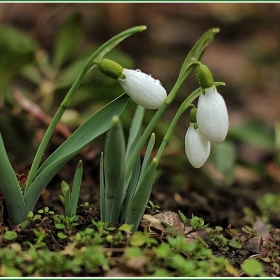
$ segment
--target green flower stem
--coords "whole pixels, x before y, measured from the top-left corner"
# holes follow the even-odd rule
[[[135,33],[144,31],[148,27],[144,26],[138,26],[125,30],[124,32],[120,33],[109,40],[100,47],[93,53],[84,66],[74,83],[65,97],[56,113],[51,122],[40,144],[35,156],[29,173],[28,180],[26,184],[25,193],[32,183],[34,179],[43,155],[47,145],[55,129],[55,128],[64,112],[68,107],[71,101],[74,94],[82,82],[84,77],[94,64],[99,64],[105,54],[110,51],[119,43],[124,39],[129,36]]]
[[[89,59],[85,66],[80,73],[74,83],[65,97],[59,108],[55,114],[49,126],[46,131],[37,151],[28,176],[28,180],[26,185],[25,192],[27,191],[34,179],[39,165],[47,145],[54,131],[64,112],[68,107],[71,101],[74,94],[80,85],[84,77],[92,65],[92,59]]]
[[[184,79],[178,79],[173,88],[168,96],[165,101],[157,111],[141,136],[129,160],[127,165],[126,176],[126,180],[128,180],[133,167],[135,162],[136,161],[139,154],[146,141],[152,132],[152,131],[165,111],[169,106],[172,102],[177,94],[186,77],[182,78]]]
[[[157,153],[156,157],[158,160],[159,161],[165,148],[167,143],[169,139],[178,120],[182,114],[187,108],[191,106],[193,101],[199,96],[201,92],[201,88],[198,88],[188,96],[188,97],[181,105],[173,119],[167,131],[159,148]]]
[[[180,87],[183,83],[192,73],[199,64],[199,59],[200,60],[204,52],[210,43],[214,39],[215,34],[219,32],[219,28],[213,28],[204,33],[204,35],[199,39],[186,58],[182,66],[180,71],[179,76],[172,90],[166,99],[164,103],[158,110],[147,127],[139,140],[138,144],[136,145],[135,149],[130,158],[127,167],[126,180],[128,180],[134,164],[141,150],[152,131],[154,127],[164,112],[167,108],[172,102],[176,96]]]

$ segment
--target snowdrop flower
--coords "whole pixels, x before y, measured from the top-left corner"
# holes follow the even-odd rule
[[[197,108],[197,123],[201,132],[210,142],[215,144],[219,144],[225,140],[228,130],[229,123],[228,116],[227,108],[225,102],[223,98],[217,91],[213,85],[213,87],[205,89],[205,93],[202,93],[199,98]]]
[[[210,153],[210,147],[211,149],[210,143],[202,134],[196,124],[191,122],[186,134],[185,139],[185,148],[186,154],[189,160],[193,167],[198,168],[200,168],[205,162],[208,158]]]
[[[124,90],[131,98],[134,101],[138,104],[148,109],[158,109],[163,103],[167,96],[167,92],[162,85],[159,80],[155,79],[150,75],[143,73],[139,70],[134,70],[126,69],[117,63],[111,60],[107,59],[102,59],[102,61],[98,64],[99,70],[108,76],[112,78],[117,79]]]
[[[199,83],[202,89],[202,93],[199,97],[197,108],[197,114],[196,116],[199,129],[206,139],[215,144],[220,144],[226,137],[228,130],[229,122],[227,108],[224,100],[222,96],[218,93],[213,81],[212,75],[209,69],[205,65],[201,65],[198,70],[197,74]]]
[[[124,76],[124,78],[118,78],[119,82],[127,94],[138,104],[148,109],[158,109],[163,103],[167,96],[167,92],[161,84],[160,81],[155,79],[149,75],[144,73],[139,70],[130,70],[124,68],[122,73]]]
[[[192,108],[190,112],[190,125],[187,131],[185,138],[185,148],[186,154],[191,164],[196,168],[200,168],[205,162],[209,156],[211,147],[210,143],[203,135],[200,131],[197,125],[196,120],[196,116],[197,112],[196,108]]]

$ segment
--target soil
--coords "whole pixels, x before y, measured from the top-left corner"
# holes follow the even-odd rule
[[[221,27],[221,35],[205,55],[204,62],[211,66],[219,78],[227,83],[229,93],[238,92],[227,97],[232,129],[247,119],[256,120],[264,124],[268,131],[273,132],[275,122],[279,117],[279,76],[274,70],[279,64],[279,51],[280,47],[279,32],[279,4],[133,4],[79,4],[78,10],[84,15],[88,28],[86,45],[93,40],[92,36],[96,35],[99,41],[104,40],[128,27],[138,24],[147,24],[152,30],[145,38],[149,51],[140,47],[139,38],[123,45],[123,49],[135,57],[141,69],[148,69],[168,85],[174,82],[178,66],[174,64],[183,57],[182,49],[194,43],[201,33],[211,27],[217,26]],[[212,248],[216,255],[224,254],[236,268],[240,268],[241,263],[252,255],[259,254],[259,244],[262,234],[268,238],[270,230],[278,230],[280,226],[280,213],[269,214],[270,228],[258,203],[267,193],[279,194],[280,170],[274,151],[256,147],[245,142],[237,141],[235,145],[237,152],[237,161],[233,179],[228,185],[225,179],[209,162],[200,170],[195,170],[186,162],[183,147],[169,149],[159,164],[159,174],[151,195],[150,200],[164,211],[183,212],[187,218],[191,218],[192,214],[202,218],[211,227],[219,226],[225,229],[233,228],[240,232],[245,225],[253,226],[259,233],[258,240],[244,245],[242,249],[223,252],[217,247]],[[75,230],[82,230],[92,225],[92,220],[99,221],[99,159],[102,146],[91,145],[69,162],[57,175],[42,194],[36,206],[35,211],[47,206],[56,213],[64,213],[59,197],[61,193],[60,185],[62,180],[70,183],[79,158],[83,160],[84,172],[79,204],[90,203],[87,208],[80,206],[78,211],[79,225]],[[76,9],[78,5],[62,4],[53,5],[47,4],[0,4],[0,10],[7,11],[11,9],[8,14],[0,14],[0,22],[8,23],[34,36],[45,48],[51,52],[50,42],[56,28],[64,17]],[[51,220],[46,219],[39,225],[49,233],[46,241],[48,248],[53,251],[63,250],[68,242],[56,238],[57,231]],[[65,136],[57,133],[52,138],[45,156],[49,154],[65,140]],[[31,159],[24,159],[23,163],[16,160],[12,163],[17,173],[26,172],[30,167]],[[32,241],[34,237],[31,229],[20,229],[17,242]],[[4,214],[2,226],[15,229],[7,216],[4,204],[3,209]],[[280,276],[271,266],[266,265],[266,274],[272,276]],[[182,120],[176,133],[183,137],[186,126]],[[180,30],[185,28],[187,23],[188,37],[182,35]],[[90,18],[88,9],[92,11],[94,20]],[[257,169],[252,169],[253,163],[257,163]],[[2,243],[1,247],[8,246],[8,243]],[[245,167],[248,163],[252,164],[251,168]],[[161,71],[168,68],[175,71]],[[275,22],[270,23],[273,17]]]

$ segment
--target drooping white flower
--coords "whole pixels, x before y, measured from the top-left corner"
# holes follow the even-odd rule
[[[225,102],[223,98],[217,91],[215,86],[204,89],[204,93],[201,94],[198,101],[196,119],[197,117],[197,123],[200,131],[204,136],[208,140],[212,143],[216,144],[220,144],[225,138],[227,134],[228,130],[229,122],[227,108]]]
[[[185,148],[186,154],[191,164],[196,168],[200,168],[205,162],[209,156],[211,147],[210,143],[201,133],[199,129],[200,128],[195,128],[196,124],[191,122],[186,134],[185,139]]]
[[[148,109],[158,109],[163,103],[167,96],[167,92],[161,84],[160,81],[144,73],[139,70],[132,70],[124,68],[122,73],[124,76],[124,78],[120,77],[118,80],[120,84],[126,93],[131,97],[133,101],[142,106]]]

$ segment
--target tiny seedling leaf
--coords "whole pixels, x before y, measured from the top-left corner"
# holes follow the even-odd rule
[[[67,235],[63,234],[65,233],[60,232],[57,234],[58,238],[62,239],[66,239],[67,237]]]
[[[261,276],[263,273],[263,268],[261,263],[257,260],[253,258],[248,258],[250,259],[247,259],[242,263],[241,268],[244,272],[246,274],[250,277]]]
[[[241,249],[242,246],[241,245],[239,241],[235,236],[234,238],[232,238],[228,244],[232,247],[239,249]]]
[[[187,219],[185,215],[179,210],[178,211],[179,215],[183,223],[186,224],[187,223]]]
[[[9,241],[13,240],[17,238],[17,233],[14,231],[6,231],[4,235],[4,239],[8,241]]]
[[[62,194],[63,192],[64,198],[66,196],[67,192],[71,191],[70,190],[69,185],[68,186],[67,182],[63,181],[61,183]]]

